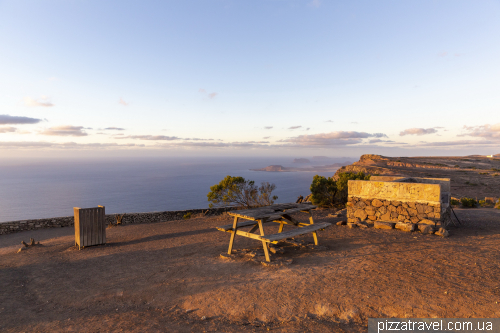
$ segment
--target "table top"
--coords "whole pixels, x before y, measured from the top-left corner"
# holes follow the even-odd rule
[[[245,210],[240,210],[232,211],[228,212],[229,215],[243,218],[253,220],[267,219],[271,217],[277,216],[281,216],[302,211],[309,211],[317,207],[311,204],[287,203],[282,204],[277,204],[261,207],[254,208]]]

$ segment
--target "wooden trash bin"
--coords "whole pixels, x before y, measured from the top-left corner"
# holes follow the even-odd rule
[[[74,207],[74,215],[75,237],[75,245],[78,245],[79,249],[86,246],[100,245],[106,243],[105,206],[99,206],[94,208],[84,208]]]

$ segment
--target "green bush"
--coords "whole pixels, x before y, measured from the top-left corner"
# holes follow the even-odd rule
[[[468,208],[473,208],[477,207],[478,203],[475,199],[471,198],[464,197],[460,199],[460,201],[463,207]]]
[[[260,187],[256,186],[254,181],[245,180],[243,177],[234,177],[227,175],[220,183],[210,187],[210,191],[207,195],[208,201],[210,202],[209,207],[233,207],[248,208],[271,205],[279,198],[276,196],[271,196],[272,191],[276,188],[276,184],[271,184],[267,182],[262,182]]]
[[[450,201],[451,203],[451,205],[459,205],[460,203],[460,201],[452,198]]]
[[[314,176],[310,189],[312,194],[311,201],[314,204],[320,206],[332,206],[339,205],[344,207],[347,202],[348,190],[348,180],[369,180],[372,175],[366,174],[366,176],[363,172],[355,173],[349,172],[339,173],[337,181],[330,177],[326,178],[318,175]]]
[[[189,219],[192,217],[192,212],[190,212],[186,213],[183,217],[183,219],[186,219],[184,220]]]
[[[333,206],[335,203],[335,196],[337,193],[337,186],[335,181],[330,177],[326,178],[322,176],[316,175],[313,177],[313,181],[310,187],[311,195],[311,201],[314,205],[323,206]]]
[[[485,200],[479,200],[478,203],[481,207],[487,206],[487,204]]]

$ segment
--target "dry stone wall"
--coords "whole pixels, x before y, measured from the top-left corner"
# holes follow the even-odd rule
[[[397,200],[371,199],[356,197],[349,197],[347,211],[348,223],[355,223],[359,222],[374,223],[375,221],[390,222],[411,223],[415,224],[422,223],[431,223],[437,225],[443,224],[446,211],[446,208],[444,212],[441,203],[429,203],[405,202]]]
[[[198,214],[202,213],[208,216],[219,215],[231,209],[225,208],[213,208],[211,209],[199,209],[176,211],[153,212],[145,213],[126,213],[123,217],[122,224],[130,224],[147,223],[180,220],[188,213],[194,214]],[[61,217],[41,219],[36,219],[8,222],[0,223],[0,235],[28,230],[34,230],[42,228],[55,228],[73,226],[74,224],[74,216],[68,216],[66,217]],[[121,214],[106,214],[106,224],[112,223],[116,223],[116,215],[123,215]]]

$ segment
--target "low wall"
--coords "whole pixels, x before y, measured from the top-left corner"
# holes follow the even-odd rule
[[[219,215],[232,209],[228,208],[213,208],[211,209],[197,209],[177,211],[152,212],[144,213],[125,213],[121,223],[126,224],[131,224],[148,223],[168,221],[179,220],[183,219],[183,216],[188,213],[197,214],[203,213],[208,216]],[[74,216],[68,216],[66,217],[61,217],[41,219],[34,219],[17,221],[0,223],[0,235],[27,230],[34,230],[42,228],[54,228],[72,226],[74,225]],[[116,223],[115,215],[123,215],[121,214],[105,214],[106,224],[112,223]]]
[[[439,225],[444,220],[444,216],[446,212],[446,207],[442,207],[441,203],[428,203],[406,202],[395,200],[368,199],[357,197],[348,197],[348,204],[347,215],[349,223],[354,223],[362,221],[370,223],[377,221],[392,222],[413,223],[417,224],[424,220],[430,220]]]

